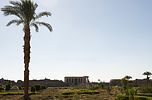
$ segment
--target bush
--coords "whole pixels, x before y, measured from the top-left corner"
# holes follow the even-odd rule
[[[41,88],[42,90],[48,88],[45,86],[41,86]]]
[[[37,91],[41,90],[41,86],[40,85],[36,85],[34,86],[36,91]]]
[[[129,95],[133,96],[137,94],[137,89],[133,88],[129,89],[128,88]]]
[[[96,90],[100,88],[102,88],[98,85],[93,85],[95,86],[91,86],[88,88],[92,90]]]
[[[20,91],[21,90],[24,89],[20,86],[18,87]]]
[[[9,83],[8,82],[5,86],[5,90],[8,91],[11,89],[11,84]]]
[[[36,91],[42,90],[48,88],[46,86],[36,85],[35,85],[31,87],[31,92],[33,88],[33,92],[35,88],[35,92]]]
[[[4,90],[4,89],[1,85],[0,88],[0,92]]]
[[[36,90],[34,86],[31,87],[31,92],[35,92]]]
[[[116,100],[129,100],[129,96],[127,96],[122,94],[118,94],[116,98]]]

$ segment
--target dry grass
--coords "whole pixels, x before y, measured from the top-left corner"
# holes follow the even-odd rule
[[[100,89],[95,91],[97,91],[100,93],[94,94],[84,94],[86,93],[82,94],[84,93],[80,94],[76,92],[78,91],[80,91],[83,89],[76,88],[78,89],[68,88],[47,88],[47,89],[35,94],[30,95],[31,100],[115,100],[113,96],[109,95],[109,94],[106,90]],[[0,100],[23,100],[23,95],[0,95]],[[72,94],[66,95],[62,94],[66,92],[67,91],[75,92]],[[88,90],[89,92],[91,91],[89,90]],[[85,92],[87,91],[86,89]]]

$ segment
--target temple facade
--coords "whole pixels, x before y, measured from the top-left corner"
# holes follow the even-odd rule
[[[90,77],[86,76],[79,77],[73,76],[75,77],[64,77],[64,82],[67,84],[75,86],[78,85],[88,85],[89,83],[89,79],[88,78]]]

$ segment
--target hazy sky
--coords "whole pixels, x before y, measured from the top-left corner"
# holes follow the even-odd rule
[[[145,71],[152,71],[152,0],[33,0],[39,4],[37,12],[44,11],[48,11],[52,12],[52,16],[47,18],[41,19],[51,24],[54,30],[51,34],[45,27],[40,27],[40,30],[37,34],[32,27],[31,51],[30,74],[30,79],[42,79],[46,78],[63,80],[65,76],[89,76],[90,81],[98,81],[99,78],[102,81],[108,81],[111,79],[124,77],[125,75],[129,75],[133,77],[133,79],[140,78],[145,78],[142,74]],[[0,28],[0,78],[15,80],[23,79],[23,73],[24,69],[23,62],[23,35],[22,26],[16,27],[18,26],[13,25],[9,27],[5,27],[8,21],[15,18],[14,16],[5,17],[0,10],[0,21],[1,19]],[[0,8],[9,3],[9,0],[0,0]]]

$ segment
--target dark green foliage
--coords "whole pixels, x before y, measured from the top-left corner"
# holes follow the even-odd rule
[[[103,89],[106,85],[104,82],[101,82],[97,85],[99,85],[99,87]]]
[[[36,90],[34,86],[31,87],[31,92],[35,92]]]
[[[24,89],[20,86],[18,87],[20,91],[21,90]]]
[[[42,90],[47,88],[47,87],[42,85],[41,88]]]
[[[46,86],[42,85],[43,86],[39,85],[35,85],[31,87],[31,93],[33,91],[37,91],[42,90],[48,88]]]
[[[11,89],[11,84],[9,83],[8,82],[5,86],[5,90],[8,91]]]
[[[68,92],[64,92],[61,94],[66,95],[72,95],[76,93],[70,91]]]
[[[41,90],[41,86],[40,85],[36,85],[34,86],[36,91],[37,91]]]
[[[27,25],[35,27],[37,33],[39,29],[39,27],[37,26],[42,25],[48,28],[50,32],[51,30],[52,32],[52,28],[50,24],[44,22],[40,22],[38,21],[41,17],[45,16],[49,17],[47,16],[51,16],[51,13],[49,12],[40,12],[39,14],[35,14],[37,13],[35,12],[38,6],[37,4],[30,0],[23,0],[19,1],[10,1],[10,5],[8,5],[3,8],[1,8],[1,11],[3,11],[5,16],[12,15],[14,15],[18,17],[18,19],[11,20],[7,25],[8,26],[12,24],[21,25],[19,24]]]
[[[99,94],[99,92],[97,91],[87,90],[82,91],[76,92],[79,94],[91,94],[89,95]]]
[[[0,84],[0,92],[4,90],[4,89]]]

